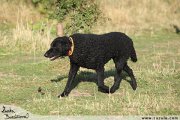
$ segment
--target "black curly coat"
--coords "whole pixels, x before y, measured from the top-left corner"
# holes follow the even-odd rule
[[[81,67],[82,67],[96,70],[98,79],[98,90],[105,93],[113,93],[119,88],[122,78],[120,74],[121,74],[122,70],[123,70],[128,73],[131,79],[130,83],[133,89],[135,90],[137,86],[135,77],[134,76],[133,72],[127,64],[127,61],[130,57],[133,62],[136,62],[137,60],[135,49],[134,49],[132,40],[126,35],[124,33],[116,32],[113,32],[101,35],[89,34],[74,34],[70,36],[73,40],[74,48],[73,54],[69,56],[70,62],[71,67],[70,68],[67,84],[63,93],[60,95],[61,97],[66,96],[70,93],[70,88],[71,84],[75,77],[80,66]],[[63,36],[65,37],[59,37],[54,40],[51,44],[51,48],[46,52],[44,56],[49,58],[52,60],[56,59],[56,58],[64,56],[68,56],[68,51],[71,49],[72,43],[69,38],[70,37]],[[110,88],[104,85],[104,65],[111,59],[113,59],[115,66],[116,70],[116,74],[114,78],[114,85]]]

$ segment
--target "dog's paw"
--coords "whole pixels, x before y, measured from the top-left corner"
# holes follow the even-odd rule
[[[67,95],[70,93],[64,92],[58,96],[58,98],[63,97],[69,96]]]
[[[113,85],[110,89],[110,93],[112,94],[113,93],[118,89],[120,88],[118,87]]]
[[[137,85],[136,81],[130,81],[130,84],[133,90],[136,90],[137,86]]]
[[[105,93],[109,93],[109,87],[105,86],[101,87],[98,87],[98,91]]]

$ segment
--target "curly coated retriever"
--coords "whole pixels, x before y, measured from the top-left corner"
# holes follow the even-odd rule
[[[97,80],[98,90],[105,93],[113,93],[119,88],[122,78],[120,74],[121,74],[122,70],[124,70],[129,75],[131,79],[130,83],[134,91],[135,89],[136,91],[137,85],[136,80],[133,73],[132,69],[127,65],[127,61],[130,57],[133,62],[136,62],[137,60],[136,52],[135,51],[132,40],[126,35],[124,33],[116,32],[113,32],[109,33],[100,35],[92,34],[74,34],[69,37],[64,36],[62,37],[58,37],[51,43],[51,47],[50,48],[44,55],[46,57],[51,59],[49,60],[54,60],[59,57],[69,56],[70,62],[70,69],[67,83],[65,88],[62,94],[61,93],[58,97],[62,97],[67,96],[70,92],[70,87],[72,82],[75,78],[76,74],[80,67],[82,67],[95,70],[97,73]],[[114,77],[114,82],[113,86],[109,89],[110,88],[105,85],[104,84],[104,67],[107,62],[112,59],[113,59],[114,63],[115,63],[116,73]]]

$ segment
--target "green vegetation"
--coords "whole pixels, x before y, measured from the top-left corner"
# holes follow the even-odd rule
[[[180,93],[179,89],[180,85],[179,79],[180,61],[179,49],[180,41],[179,43],[180,36],[168,33],[159,33],[152,36],[149,35],[134,37],[133,38],[138,55],[138,62],[134,64],[130,62],[130,66],[132,66],[136,76],[138,84],[138,89],[134,92],[126,80],[123,80],[120,89],[115,94],[109,95],[97,91],[97,85],[92,81],[96,81],[96,76],[93,71],[85,69],[81,69],[74,84],[75,87],[72,91],[69,97],[58,99],[57,95],[62,92],[66,84],[69,67],[69,62],[67,58],[57,60],[53,62],[46,60],[43,56],[43,52],[35,54],[29,54],[25,52],[20,54],[15,52],[9,52],[2,49],[0,52],[0,78],[1,76],[0,85],[1,89],[0,96],[1,103],[10,104],[14,104],[34,113],[44,115],[50,114],[71,115],[146,115],[180,115],[179,103],[180,99],[179,97]],[[106,78],[105,82],[108,86],[113,84],[114,66],[111,60],[106,66]],[[45,95],[42,95],[36,91],[41,87]],[[51,82],[52,79],[58,82]],[[129,79],[128,77],[123,79]]]
[[[39,11],[44,14],[48,15],[48,18],[57,20],[60,22],[66,21],[65,32],[66,34],[70,34],[80,32],[90,32],[92,27],[97,21],[98,17],[100,13],[99,9],[95,1],[96,0],[50,0],[52,1],[46,0],[32,0],[32,1],[37,8],[38,6]]]
[[[133,91],[128,82],[129,77],[124,77],[120,88],[115,94],[105,94],[98,92],[96,82],[96,75],[94,71],[81,68],[72,86],[76,86],[71,92],[69,97],[58,99],[57,95],[62,92],[66,84],[69,68],[69,58],[59,59],[52,62],[43,57],[44,52],[47,50],[54,36],[56,22],[48,19],[37,11],[38,6],[45,3],[46,0],[32,0],[36,5],[36,9],[30,4],[22,2],[16,0],[10,1],[2,0],[0,3],[1,4],[0,13],[0,39],[0,104],[11,104],[19,106],[35,114],[48,115],[129,115],[180,115],[180,89],[180,47],[180,35],[175,33],[170,25],[171,22],[179,26],[178,19],[179,21],[179,7],[178,0],[174,0],[167,2],[163,0],[153,0],[149,1],[115,0],[98,0],[99,7],[104,16],[111,18],[109,21],[99,21],[96,26],[91,29],[91,32],[98,33],[103,33],[111,31],[121,31],[126,33],[133,39],[137,53],[138,59],[137,63],[129,62],[137,79],[138,87],[136,91]],[[94,12],[88,8],[84,2],[82,8],[72,6],[72,0],[66,0],[64,4],[70,7],[67,16],[59,15],[66,28],[66,33],[81,30],[84,32],[91,27],[87,26],[95,19],[90,20],[92,13],[88,18],[89,12]],[[113,84],[114,68],[113,60],[105,66],[106,72],[106,76],[105,83],[110,86]],[[40,86],[45,93],[43,96],[37,91]],[[18,14],[11,14],[15,11],[19,11]],[[86,16],[83,19],[79,20],[84,14]],[[72,23],[76,29],[67,23]],[[154,14],[148,14],[152,10]],[[51,10],[47,9],[51,15]],[[86,11],[79,12],[81,9]],[[64,8],[60,6],[59,10]],[[79,26],[83,24],[84,28]],[[161,15],[158,15],[160,10]],[[77,21],[73,18],[78,18]],[[78,5],[81,4],[76,1]],[[82,23],[87,21],[89,23]],[[126,76],[125,72],[123,75]]]

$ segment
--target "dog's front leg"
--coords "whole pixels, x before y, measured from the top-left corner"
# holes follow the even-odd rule
[[[76,75],[78,70],[79,70],[79,66],[75,64],[71,63],[70,68],[68,79],[65,89],[64,89],[63,93],[58,96],[58,97],[62,96],[60,97],[68,96],[68,94],[69,94],[71,90],[70,91],[70,87],[72,83],[72,82],[74,79]]]
[[[97,85],[98,83],[98,91],[100,91],[104,93],[109,93],[109,86],[108,88],[105,84],[104,86],[104,67],[100,69],[98,69],[96,70],[97,74],[97,78],[98,80]]]

